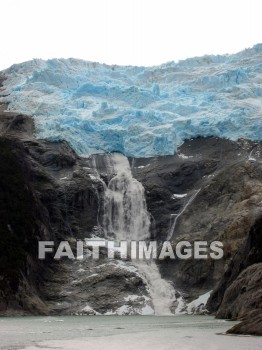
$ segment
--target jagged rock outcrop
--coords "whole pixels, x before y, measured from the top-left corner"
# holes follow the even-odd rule
[[[226,290],[223,299],[222,303],[219,308],[216,316],[222,318],[228,317],[242,321],[228,330],[227,333],[234,334],[262,335],[262,263],[258,264],[253,264],[240,273],[239,275]]]
[[[225,273],[211,295],[207,305],[208,309],[212,312],[217,311],[217,317],[226,318],[237,318],[240,314],[252,310],[243,303],[243,309],[241,313],[235,306],[235,304],[229,306],[227,302],[222,299],[226,297],[227,291],[230,291],[231,286],[233,289],[239,278],[242,280],[244,271],[253,271],[253,266],[256,270],[256,264],[262,262],[262,217],[260,217],[251,228],[248,234],[247,234],[238,250],[232,258],[226,269]],[[246,279],[252,283],[252,278],[251,274],[246,274],[245,272]],[[258,283],[256,289],[254,285],[254,291],[259,290],[260,286]],[[240,290],[236,289],[235,293],[240,293]]]
[[[243,321],[234,326],[227,331],[227,333],[232,334],[237,334],[258,335],[262,336],[262,309],[258,309],[260,310],[254,310],[246,314],[240,318],[239,319],[239,320]]]
[[[91,315],[104,314],[108,315],[113,314],[122,315],[129,314],[144,314],[149,308],[152,314],[153,309],[145,282],[135,267],[119,260],[113,260],[109,261],[101,256],[100,260],[95,262],[88,257],[80,261],[69,261],[56,265],[55,273],[55,277],[46,282],[44,286],[45,294],[45,299],[51,314],[70,315]]]
[[[216,314],[218,318],[236,319],[249,312],[253,310],[257,310],[262,309],[262,263],[254,264],[250,266],[240,273],[238,276],[230,285],[226,290],[221,304]]]

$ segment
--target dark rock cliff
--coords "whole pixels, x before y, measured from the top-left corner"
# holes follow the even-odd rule
[[[262,335],[262,246],[262,216],[255,223],[241,245],[228,266],[221,280],[212,293],[207,305],[208,309],[216,313],[216,318],[229,318],[243,321],[228,331],[228,333]]]
[[[161,263],[160,268],[163,276],[170,280],[174,281],[176,287],[191,299],[212,289],[220,282],[223,276],[229,282],[225,271],[232,265],[235,254],[239,251],[248,238],[250,231],[262,214],[262,184],[261,143],[257,143],[240,140],[236,142],[214,138],[199,138],[185,142],[179,150],[178,155],[144,160],[136,160],[134,166],[134,174],[145,186],[148,208],[154,219],[154,227],[159,240],[165,240],[169,235],[173,245],[182,240],[194,241],[199,240],[210,242],[216,240],[222,241],[224,245],[224,258],[220,260],[174,260],[166,259]],[[239,254],[239,264],[251,250],[251,245]],[[217,310],[221,300],[213,307],[209,307],[212,311]],[[250,151],[258,158],[250,158]],[[258,256],[257,262],[262,258]],[[225,294],[223,289],[221,295]]]
[[[6,106],[2,105],[0,115],[0,238],[1,242],[0,263],[0,314],[35,313],[48,313],[43,288],[48,275],[52,275],[52,262],[48,259],[42,262],[38,259],[38,240],[52,240],[57,241],[67,237],[79,237],[89,231],[97,222],[98,202],[97,193],[98,189],[94,187],[90,178],[82,169],[81,161],[71,149],[66,142],[56,143],[41,141],[36,141],[33,135],[34,129],[32,118],[14,113],[8,113],[3,111]]]
[[[243,299],[246,298],[246,287],[243,281],[248,279],[252,280],[251,275],[244,271],[253,271],[253,266],[256,266],[255,270],[261,270],[261,264],[256,264],[262,262],[262,217],[260,217],[251,228],[249,232],[244,239],[238,250],[230,261],[222,278],[212,293],[207,306],[211,312],[217,310],[217,317],[222,318],[232,318],[236,319],[239,315],[243,314],[252,310],[252,306],[255,306],[257,297],[249,295],[249,302]],[[234,295],[234,303],[231,303],[228,293],[234,293],[240,295],[237,301]],[[241,288],[237,282],[239,278],[240,284],[242,283]],[[258,291],[261,287],[258,283],[257,287]],[[260,303],[262,300],[262,295],[260,295]],[[256,292],[256,288],[252,288]],[[243,273],[245,277],[243,280]]]
[[[146,190],[148,207],[154,219],[155,232],[159,234],[156,238],[164,240],[169,235],[173,245],[182,240],[202,240],[210,242],[216,240],[222,241],[224,246],[224,258],[220,260],[175,260],[165,259],[160,266],[162,275],[173,282],[178,289],[190,300],[205,292],[214,289],[206,307],[219,318],[244,319],[241,323],[228,331],[228,333],[262,335],[261,309],[262,296],[261,292],[262,232],[262,184],[261,143],[255,143],[242,140],[235,142],[214,138],[200,139],[185,141],[177,156],[138,161],[134,173],[143,184]],[[188,206],[189,198],[193,198],[194,193],[198,194]],[[173,213],[173,228],[170,218]]]

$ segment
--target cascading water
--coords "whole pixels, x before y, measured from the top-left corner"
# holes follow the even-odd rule
[[[170,283],[162,278],[160,274],[159,270],[155,262],[153,260],[149,261],[139,261],[136,263],[134,263],[145,282],[148,287],[148,290],[151,297],[154,309],[155,315],[167,316],[171,316],[175,313],[175,309],[173,307],[176,300],[176,295],[175,297],[176,292]]]
[[[113,170],[116,175],[109,182],[105,195],[104,224],[104,228],[107,235],[112,232],[117,240],[145,240],[149,238],[150,218],[146,208],[146,203],[144,195],[144,189],[141,183],[132,177],[130,166],[127,158],[120,154],[115,153],[111,157]]]
[[[189,205],[191,204],[198,194],[200,192],[201,188],[197,190],[196,190],[192,196],[190,198],[181,211],[176,215],[175,216],[173,221],[170,226],[167,236],[167,240],[170,240],[172,237],[175,231],[175,229],[177,222],[178,218],[182,215]]]
[[[150,217],[146,206],[146,202],[144,194],[144,189],[141,183],[133,178],[128,159],[125,156],[115,153],[107,156],[106,164],[108,173],[115,174],[109,182],[105,192],[104,213],[103,225],[106,237],[114,235],[116,240],[125,240],[129,241],[150,240]],[[149,294],[151,298],[154,309],[156,315],[172,315],[171,308],[176,300],[175,291],[171,284],[162,278],[155,262],[152,260],[150,261],[138,261],[133,263],[147,286]]]

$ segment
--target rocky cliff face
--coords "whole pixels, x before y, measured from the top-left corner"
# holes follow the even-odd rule
[[[234,255],[226,268],[225,274],[216,287],[209,300],[208,305],[209,310],[214,311],[218,310],[217,313],[217,317],[226,318],[235,318],[244,313],[251,311],[252,307],[241,299],[246,288],[244,282],[243,286],[243,290],[241,286],[242,293],[239,293],[238,284],[236,282],[240,277],[240,281],[244,281],[246,279],[252,281],[252,277],[247,273],[244,279],[241,274],[248,270],[252,271],[252,267],[256,266],[255,270],[257,269],[261,269],[261,266],[256,264],[262,262],[261,250],[262,252],[262,217],[260,216],[244,238],[238,250]],[[231,306],[226,296],[228,291],[232,290],[239,295],[241,305],[242,311],[239,311],[239,308],[233,303]],[[256,299],[251,297],[250,300],[251,303],[256,303]],[[258,283],[257,288],[258,290],[260,288]],[[253,289],[256,293],[256,288]]]
[[[43,286],[45,278],[52,266],[51,261],[42,262],[38,260],[38,240],[51,240],[58,241],[65,237],[78,237],[96,224],[98,202],[97,193],[98,189],[94,187],[90,178],[82,169],[81,161],[71,149],[66,142],[55,143],[36,141],[33,135],[34,129],[32,118],[20,114],[3,112],[4,106],[2,104],[0,130],[0,189],[0,203],[1,221],[0,226],[1,244],[0,265],[1,285],[0,298],[1,314],[8,314],[13,312],[48,313],[48,309],[44,303]]]
[[[221,280],[217,285],[210,297],[207,306],[211,311],[216,311],[216,317],[221,318],[230,318],[243,321],[228,331],[229,333],[240,334],[247,334],[262,335],[262,290],[261,286],[262,276],[262,254],[262,216],[255,223],[243,241],[239,249],[234,255]]]
[[[254,264],[242,271],[226,290],[221,304],[219,308],[217,313],[217,317],[224,318],[231,318],[236,319],[241,316],[255,309],[260,310],[262,309],[262,264],[261,263],[257,264]]]
[[[169,236],[174,246],[178,242],[182,240],[202,240],[210,242],[216,240],[222,241],[224,245],[224,259],[215,261],[211,259],[207,260],[173,260],[167,259],[161,263],[161,269],[163,276],[174,281],[176,287],[192,298],[213,288],[221,279],[235,255],[246,240],[249,232],[261,216],[262,212],[261,200],[262,196],[261,176],[262,172],[261,163],[261,144],[244,141],[233,142],[216,138],[198,138],[184,143],[176,156],[156,158],[144,161],[142,166],[142,160],[137,160],[137,165],[134,169],[134,174],[143,184],[146,190],[148,207],[154,219],[155,232],[157,232],[157,239],[164,240]],[[250,251],[251,247],[246,247],[246,252]],[[245,257],[241,254],[240,262]]]
[[[250,266],[240,273],[238,276],[226,290],[221,304],[216,315],[221,318],[226,317],[240,320],[242,322],[229,329],[227,333],[238,334],[262,335],[262,264],[258,263]]]

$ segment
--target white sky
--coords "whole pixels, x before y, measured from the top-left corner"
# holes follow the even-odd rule
[[[262,0],[0,0],[0,7],[1,18],[0,23],[0,70],[8,67],[12,64],[36,58],[46,58],[74,57],[103,63],[127,65],[152,65],[185,58],[207,54],[219,54],[236,52],[262,41]]]

